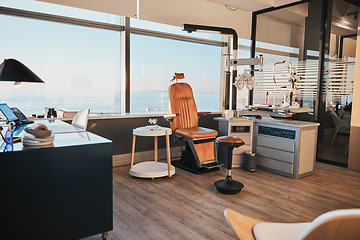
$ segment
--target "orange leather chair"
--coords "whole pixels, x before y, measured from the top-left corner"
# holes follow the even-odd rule
[[[217,162],[215,146],[215,139],[219,133],[215,130],[201,127],[198,126],[198,119],[200,115],[210,114],[210,112],[197,112],[197,110],[192,89],[188,83],[178,83],[177,80],[184,78],[184,73],[175,73],[176,83],[173,83],[169,88],[169,113],[176,116],[170,120],[170,126],[175,136],[186,140],[186,149],[182,153],[180,164],[177,166],[195,173],[200,173],[218,169],[222,165]]]

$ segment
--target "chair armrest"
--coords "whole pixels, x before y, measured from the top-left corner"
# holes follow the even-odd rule
[[[211,112],[198,112],[198,116],[207,115],[211,114]]]
[[[255,238],[253,234],[253,227],[258,223],[265,222],[260,220],[245,216],[235,211],[230,209],[225,209],[224,214],[228,222],[239,239],[243,240],[255,240]]]
[[[166,114],[168,115],[164,115],[164,117],[167,121],[171,121],[175,118],[177,114]]]

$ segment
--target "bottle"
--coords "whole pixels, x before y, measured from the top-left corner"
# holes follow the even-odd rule
[[[13,143],[13,133],[12,128],[10,122],[8,125],[8,130],[6,132],[5,137],[6,143],[11,144]]]
[[[267,91],[266,96],[266,104],[270,103],[269,102],[269,93]]]

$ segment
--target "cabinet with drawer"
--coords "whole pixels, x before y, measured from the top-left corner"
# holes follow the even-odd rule
[[[243,167],[244,163],[244,156],[245,152],[249,153],[253,153],[254,143],[254,131],[255,121],[254,119],[240,118],[234,118],[230,119],[222,118],[215,118],[219,123],[219,136],[233,136],[240,137],[246,144],[238,148],[234,148],[233,153],[233,162],[232,167],[234,168]],[[222,156],[222,157],[218,159],[227,159],[227,152],[222,149],[219,149],[218,154]]]
[[[289,121],[269,119],[265,119],[256,121],[254,132],[255,132],[255,148],[258,167],[275,173],[296,179],[302,177],[309,175],[313,173],[316,155],[317,131],[319,123],[293,121]]]

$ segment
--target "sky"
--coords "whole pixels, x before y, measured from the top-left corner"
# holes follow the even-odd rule
[[[105,30],[4,15],[0,15],[0,20],[3,26],[2,33],[0,59],[15,58],[27,66],[43,80],[46,84],[38,84],[24,83],[15,89],[11,83],[0,83],[3,92],[1,102],[7,102],[11,106],[16,106],[30,113],[42,111],[43,107],[58,107],[67,110],[74,110],[88,105],[97,111],[120,112],[120,32],[109,30]],[[221,47],[131,34],[131,91],[166,91],[175,72],[184,72],[187,82],[191,83],[195,92],[213,92],[217,101],[213,104],[219,105],[219,96],[221,69]],[[67,7],[29,0],[0,0],[0,6],[9,7],[86,19],[96,21],[119,24],[120,16]],[[131,24],[134,26],[187,35],[178,27],[132,19]],[[210,39],[221,40],[221,34],[211,34],[195,33],[190,36],[200,36]]]

